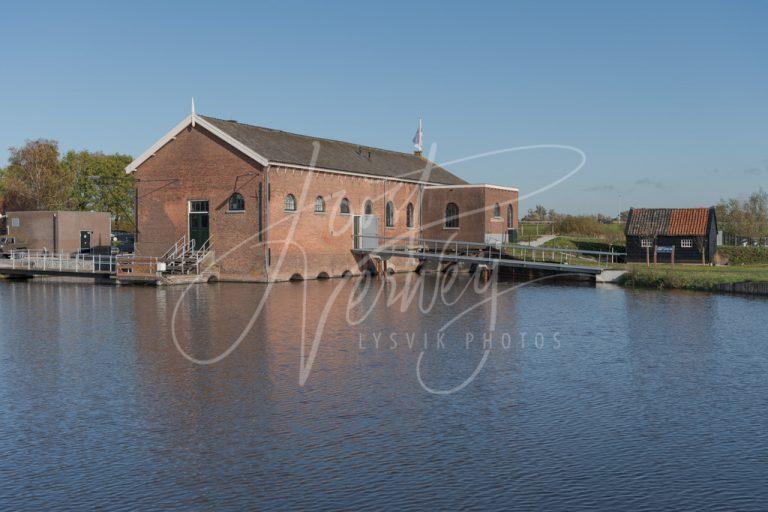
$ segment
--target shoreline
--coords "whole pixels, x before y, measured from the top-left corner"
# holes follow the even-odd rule
[[[768,296],[768,265],[736,266],[727,266],[715,267],[695,265],[678,265],[673,268],[669,265],[660,265],[655,269],[643,266],[629,265],[626,274],[619,284],[624,287],[631,287],[662,290],[670,289],[712,292],[759,296]]]

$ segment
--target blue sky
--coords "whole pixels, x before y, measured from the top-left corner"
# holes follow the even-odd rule
[[[62,149],[89,149],[138,155],[186,115],[194,95],[199,113],[313,135],[409,152],[418,116],[424,117],[425,144],[437,143],[437,161],[449,161],[504,148],[543,144],[573,145],[586,153],[588,162],[575,177],[521,205],[522,211],[538,202],[560,211],[613,213],[630,206],[693,206],[714,204],[719,198],[747,194],[768,182],[768,2],[504,2],[500,3],[392,2],[234,2],[8,3],[0,22],[0,165],[8,159],[6,148],[39,137],[58,139]],[[522,151],[455,164],[450,168],[468,181],[518,186],[523,195],[568,173],[580,161],[576,153],[551,149]]]

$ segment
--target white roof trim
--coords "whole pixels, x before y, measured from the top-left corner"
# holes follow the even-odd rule
[[[519,188],[501,186],[497,185],[487,184],[463,184],[459,185],[430,185],[427,189],[466,188],[490,188],[504,190],[508,191],[519,192]]]
[[[156,152],[172,140],[182,131],[188,126],[198,124],[214,135],[226,142],[246,155],[252,158],[263,166],[270,165],[267,159],[246,146],[236,139],[227,134],[202,118],[193,114],[185,118],[147,150],[129,164],[125,169],[126,173],[132,173],[142,164],[147,160],[156,154]]]

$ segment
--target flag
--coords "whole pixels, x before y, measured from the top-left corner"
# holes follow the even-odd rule
[[[419,118],[418,127],[416,133],[413,138],[412,141],[416,150],[421,152],[423,148],[423,135],[422,120],[423,119]]]

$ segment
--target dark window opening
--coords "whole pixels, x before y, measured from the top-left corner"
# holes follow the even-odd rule
[[[235,193],[230,197],[228,207],[228,211],[234,212],[243,211],[245,210],[245,202],[243,196],[239,193]]]
[[[394,207],[392,201],[386,203],[385,214],[386,227],[394,227]]]
[[[459,209],[457,204],[451,202],[447,204],[445,212],[445,228],[459,228]]]

